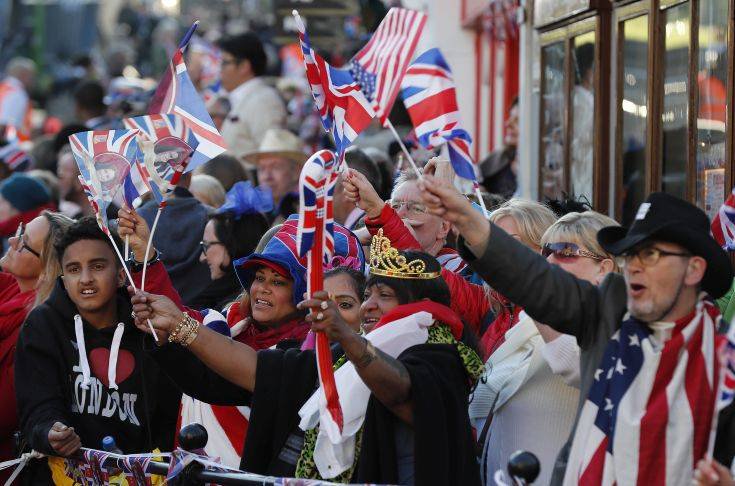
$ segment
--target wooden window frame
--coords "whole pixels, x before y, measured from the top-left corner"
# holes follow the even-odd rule
[[[600,69],[610,65],[610,17],[611,13],[609,9],[600,9],[572,22],[540,33],[540,60],[542,73],[540,81],[541,101],[539,108],[539,136],[545,133],[545,107],[543,99],[546,87],[543,72],[545,62],[544,47],[564,41],[565,57],[564,67],[565,79],[564,83],[565,109],[563,116],[564,146],[563,151],[564,191],[569,191],[571,170],[571,149],[570,144],[573,129],[571,115],[573,108],[572,90],[574,86],[572,64],[573,41],[575,37],[591,32],[595,33],[594,74],[595,101],[593,119],[595,137],[593,150],[592,205],[599,212],[606,213],[608,209],[609,191],[608,177],[609,173],[609,117],[610,80],[609,71]],[[539,199],[543,198],[543,167],[546,162],[544,158],[544,144],[540,141],[538,151],[539,168],[538,175]]]
[[[644,0],[635,2],[620,2],[614,6],[611,27],[615,29],[617,42],[616,71],[616,92],[614,109],[615,133],[615,206],[614,216],[619,219],[622,215],[620,197],[622,193],[622,55],[622,22],[643,15],[649,15],[648,81],[647,114],[648,112],[645,155],[646,194],[662,189],[662,160],[663,146],[661,117],[663,105],[663,57],[665,38],[664,12],[668,9],[689,2],[690,30],[688,84],[688,122],[686,179],[686,200],[696,205],[697,164],[696,155],[697,131],[697,120],[699,104],[699,88],[697,80],[699,52],[699,12],[700,0]],[[728,4],[727,75],[727,108],[725,132],[725,198],[735,183],[735,145],[733,125],[735,118],[735,14],[735,0],[727,0]]]

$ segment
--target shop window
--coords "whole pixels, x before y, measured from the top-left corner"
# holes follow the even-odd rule
[[[557,199],[562,197],[562,192],[565,187],[565,124],[566,100],[565,96],[566,84],[566,74],[565,70],[566,60],[565,42],[561,41],[542,47],[542,87],[541,178],[542,188],[541,193],[543,199]]]
[[[696,202],[712,219],[716,214],[725,197],[725,166],[726,154],[725,131],[727,119],[727,54],[728,4],[721,0],[699,0],[699,48],[697,64],[697,81],[699,93],[698,99],[696,135],[696,169],[697,173]]]
[[[648,119],[648,52],[649,48],[648,29],[649,15],[642,15],[620,23],[620,34],[622,38],[621,58],[619,62],[621,77],[618,84],[621,91],[618,98],[619,102],[620,137],[620,156],[619,165],[622,175],[622,182],[619,213],[623,224],[628,226],[632,221],[638,206],[644,201],[646,192],[646,138]]]
[[[687,194],[687,172],[688,150],[687,144],[689,132],[688,111],[690,90],[688,85],[690,32],[690,6],[688,2],[662,11],[664,23],[663,83],[663,101],[661,113],[661,165],[662,169],[661,186],[663,191],[686,200]]]
[[[589,201],[593,201],[594,135],[594,107],[595,103],[594,88],[594,76],[595,32],[588,32],[572,39],[572,74],[574,78],[574,85],[572,89],[571,132],[570,157],[570,192],[576,196],[583,196]]]

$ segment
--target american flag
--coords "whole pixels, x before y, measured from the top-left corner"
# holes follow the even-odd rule
[[[720,375],[720,363],[717,356],[717,327],[720,317],[717,307],[710,300],[702,299],[697,303],[695,315],[676,322],[667,341],[655,338],[647,324],[628,317],[610,341],[597,370],[586,402],[579,417],[563,484],[600,485],[614,485],[688,484],[696,464],[707,452],[713,430]]]
[[[149,106],[148,114],[177,114],[184,119],[194,133],[199,142],[185,172],[190,171],[222,153],[226,150],[224,139],[215,126],[201,98],[188,75],[183,52],[198,23],[195,23],[186,34],[161,80]]]
[[[141,137],[153,143],[153,151],[132,167],[130,176],[126,182],[126,196],[129,188],[132,196],[143,187],[134,184],[134,179],[147,182],[147,186],[151,188],[153,196],[160,204],[164,202],[165,198],[174,188],[190,161],[190,157],[200,143],[186,121],[178,115],[172,114],[159,114],[123,119],[126,128],[139,130]]]
[[[720,245],[725,249],[729,251],[735,251],[735,186],[726,200],[721,206],[712,222],[711,229],[713,236]]]
[[[300,176],[300,210],[296,243],[299,256],[308,258],[307,271],[307,295],[311,296],[316,292],[323,289],[323,280],[325,257],[331,259],[334,253],[334,247],[332,198],[337,176],[335,169],[336,154],[328,150],[322,150],[312,155],[305,163]],[[343,425],[343,416],[335,383],[330,349],[326,334],[319,332],[316,338],[317,363],[321,386],[324,392],[331,418],[341,432]]]
[[[450,161],[458,176],[471,180],[476,180],[475,166],[470,154],[472,140],[468,132],[462,128],[455,87],[450,67],[438,49],[434,48],[423,53],[410,65],[401,84],[403,98],[420,144],[429,150],[431,150],[447,142]]]
[[[341,155],[346,149],[371,122],[375,114],[370,103],[349,71],[335,68],[326,63],[322,57],[315,53],[310,44],[303,22],[297,13],[295,17],[299,33],[299,37],[307,77],[324,129],[332,132],[337,152]]]
[[[360,83],[362,90],[373,105],[375,111],[381,122],[385,124],[401,85],[401,81],[411,60],[427,19],[425,14],[417,11],[394,7],[390,10],[368,42],[353,58],[350,63],[353,76]]]

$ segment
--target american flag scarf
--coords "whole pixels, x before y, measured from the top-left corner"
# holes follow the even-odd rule
[[[311,296],[316,292],[322,290],[325,258],[330,261],[334,253],[334,228],[332,204],[333,200],[333,193],[337,178],[336,167],[337,157],[332,151],[321,150],[310,157],[305,163],[300,176],[300,210],[296,242],[298,257],[308,256],[307,271],[307,295]],[[327,407],[334,422],[341,432],[343,425],[343,416],[335,383],[331,354],[327,337],[321,332],[316,335],[316,355],[320,382],[327,401]]]
[[[675,323],[669,339],[662,345],[657,343],[648,325],[628,316],[608,344],[578,421],[564,480],[564,485],[687,485],[691,483],[693,471],[698,460],[704,457],[710,442],[721,374],[716,348],[718,339],[716,333],[720,315],[716,306],[702,295],[693,313]]]

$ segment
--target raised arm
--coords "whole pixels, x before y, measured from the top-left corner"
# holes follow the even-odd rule
[[[257,352],[249,346],[226,337],[204,326],[199,325],[194,339],[186,348],[211,370],[226,380],[250,392],[254,390],[257,362]],[[167,297],[139,291],[131,299],[136,319],[136,326],[145,333],[150,333],[146,320],[149,319],[159,332],[160,343],[166,343],[170,334],[176,332],[177,327],[183,323],[185,319],[184,313]],[[170,343],[163,346],[175,346]]]
[[[315,292],[312,299],[307,299],[299,304],[300,309],[311,309],[312,313],[305,318],[312,323],[312,330],[325,332],[331,341],[339,343],[365,384],[376,398],[402,420],[411,425],[413,421],[413,405],[411,401],[411,379],[407,369],[401,362],[376,349],[364,338],[353,331],[342,319],[335,305],[326,292]]]
[[[431,212],[438,215],[454,224],[464,240],[460,245],[462,256],[490,286],[515,304],[522,306],[533,319],[546,323],[558,331],[576,336],[581,344],[588,343],[596,330],[600,314],[600,298],[597,288],[590,283],[579,279],[558,267],[549,264],[544,258],[527,248],[502,230],[485,219],[481,213],[474,210],[468,200],[460,194],[451,186],[427,175],[420,185],[425,203]]]
[[[121,239],[128,238],[134,259],[138,262],[142,262],[145,258],[145,251],[150,233],[146,221],[136,211],[123,207],[118,210],[118,233]],[[166,296],[174,302],[179,309],[201,322],[204,318],[200,312],[185,306],[180,296],[174,287],[162,262],[158,260],[147,266],[146,275],[145,290],[154,294]],[[137,288],[141,288],[142,272],[133,270],[132,277]],[[153,246],[150,250],[149,261],[158,252]]]

